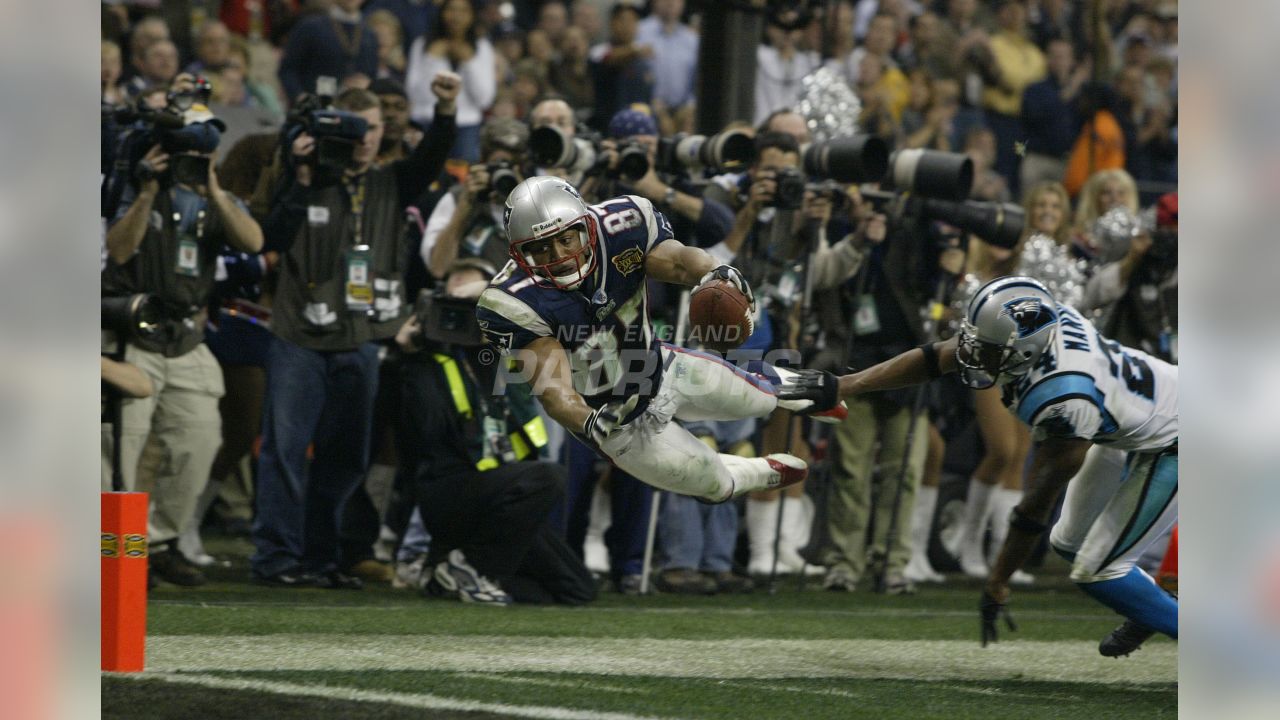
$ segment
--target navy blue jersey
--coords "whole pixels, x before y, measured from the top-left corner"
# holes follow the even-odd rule
[[[480,297],[477,312],[479,323],[488,341],[503,354],[518,351],[540,337],[554,337],[565,349],[571,361],[574,387],[593,408],[614,400],[639,396],[638,413],[657,390],[663,371],[657,337],[650,323],[644,263],[650,250],[673,236],[667,219],[642,197],[627,195],[590,207],[599,237],[594,270],[575,291],[538,286],[513,260],[507,264]]]

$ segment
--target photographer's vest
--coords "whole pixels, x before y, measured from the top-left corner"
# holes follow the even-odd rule
[[[443,371],[455,409],[467,429],[482,435],[481,454],[475,466],[481,472],[493,469],[506,462],[537,459],[537,452],[548,443],[545,425],[541,417],[533,411],[531,419],[524,421],[517,417],[511,405],[530,400],[527,385],[513,386],[508,391],[509,398],[496,398],[497,402],[485,402],[477,413],[470,400],[463,376],[464,371],[450,355],[435,353],[433,357]],[[530,406],[526,409],[532,411],[531,403],[525,402]],[[479,389],[475,388],[479,399]]]
[[[101,297],[116,297],[142,293],[153,294],[162,301],[166,316],[164,340],[156,344],[139,344],[146,349],[170,357],[178,357],[196,348],[203,340],[204,324],[199,315],[208,302],[214,287],[218,256],[225,242],[225,233],[217,213],[204,198],[189,190],[175,187],[158,193],[152,207],[143,239],[136,253],[122,265],[109,260],[101,276]]]
[[[400,244],[406,222],[393,169],[374,167],[355,180],[349,179],[325,188],[312,189],[308,195],[306,215],[291,248],[282,256],[280,277],[274,301],[273,330],[283,339],[315,351],[349,351],[368,341],[393,337],[404,317],[403,262]],[[357,250],[358,245],[367,246],[367,250]],[[365,305],[353,305],[353,298]]]

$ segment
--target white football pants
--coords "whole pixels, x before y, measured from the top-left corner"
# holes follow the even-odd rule
[[[657,488],[719,502],[748,491],[766,488],[775,474],[764,458],[744,458],[714,451],[673,420],[690,421],[733,420],[768,415],[777,405],[775,389],[769,381],[711,355],[663,344],[661,350],[664,373],[657,392],[641,415],[620,428],[605,441],[601,449],[620,469]]]
[[[1094,444],[1080,470],[1067,487],[1061,517],[1052,530],[1049,540],[1055,551],[1073,561],[1071,579],[1078,583],[1096,582],[1124,576],[1133,568],[1148,546],[1163,535],[1177,520],[1177,451],[1130,453]]]

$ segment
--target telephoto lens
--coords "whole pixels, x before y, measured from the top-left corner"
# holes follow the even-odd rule
[[[867,134],[810,144],[804,149],[802,165],[806,173],[812,178],[832,179],[845,184],[875,182],[884,177],[888,167],[888,145],[881,139]]]
[[[637,181],[649,172],[650,166],[647,149],[639,143],[627,143],[619,147],[618,156],[617,174],[624,179],[631,181]]]
[[[1012,203],[973,201],[956,202],[926,198],[922,198],[921,216],[949,223],[977,236],[989,244],[1008,249],[1014,248],[1022,235],[1025,224],[1025,213],[1022,207]]]
[[[889,186],[900,191],[904,191],[930,198],[960,202],[969,197],[974,179],[973,161],[965,154],[922,149],[908,149],[895,152],[889,162],[890,168],[886,179]]]
[[[529,155],[535,164],[542,167],[563,168],[575,170],[584,170],[594,165],[596,154],[592,142],[581,138],[570,138],[559,129],[553,126],[544,126],[531,131],[529,138]]]
[[[699,172],[707,169],[722,173],[742,170],[754,160],[754,146],[752,138],[741,130],[730,130],[711,136],[679,134],[660,140],[657,155],[657,167],[665,172]]]

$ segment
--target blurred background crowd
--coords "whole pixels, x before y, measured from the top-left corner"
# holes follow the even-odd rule
[[[615,469],[546,420],[524,386],[494,386],[498,365],[480,344],[472,307],[480,290],[508,261],[501,204],[521,178],[548,173],[571,179],[592,203],[626,193],[646,197],[672,221],[676,237],[742,269],[763,301],[749,350],[799,349],[805,367],[862,368],[954,331],[954,309],[978,283],[1005,274],[1034,274],[1091,317],[1107,337],[1177,362],[1177,3],[1170,0],[859,0],[744,2],[561,0],[125,0],[102,3],[103,487],[149,489],[152,578],[181,586],[198,586],[222,559],[206,553],[201,534],[246,535],[254,545],[248,580],[279,587],[358,589],[370,581],[479,603],[588,602],[599,592],[746,593],[776,575],[812,576],[812,588],[908,594],[953,572],[984,578],[1018,500],[1032,439],[992,391],[969,391],[950,379],[852,402],[849,419],[830,433],[788,415],[694,428],[707,443],[732,453],[794,452],[814,467],[807,484],[715,507],[656,491]],[[687,300],[677,288],[653,285],[649,312],[667,336],[681,341]],[[652,579],[642,582],[653,503],[658,503]],[[1030,566],[1014,582],[1035,583]]]

